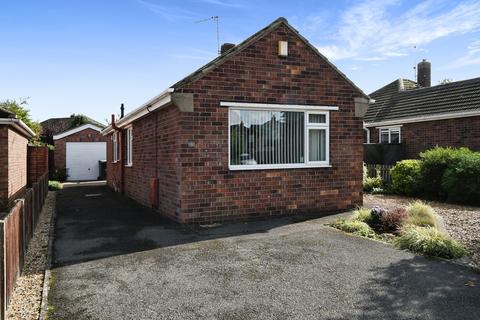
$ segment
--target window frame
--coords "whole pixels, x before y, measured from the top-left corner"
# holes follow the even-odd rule
[[[391,139],[392,131],[398,131],[399,139],[398,143],[394,143],[396,144],[400,144],[402,141],[402,139],[401,126],[394,126],[390,127],[378,127],[379,143],[380,144],[393,144]],[[384,130],[388,130],[388,142],[386,143],[382,143],[382,131],[386,131]]]
[[[114,131],[112,135],[112,163],[116,163],[119,161],[118,146],[118,131]]]
[[[331,167],[330,158],[330,111],[338,111],[338,107],[334,106],[288,105],[278,105],[253,103],[221,102],[221,106],[228,107],[228,164],[229,170],[235,171],[240,170],[257,170],[280,169],[315,168]],[[280,164],[268,164],[246,165],[231,165],[231,114],[232,110],[237,111],[265,111],[304,112],[304,163]],[[325,130],[325,142],[326,148],[324,161],[309,161],[309,130]],[[310,123],[309,114],[320,114],[325,115],[325,123]]]
[[[133,164],[133,130],[132,126],[130,126],[125,128],[125,152],[126,156],[125,158],[126,162],[125,166],[130,168]]]

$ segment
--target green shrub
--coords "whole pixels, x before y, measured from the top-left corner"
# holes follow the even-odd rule
[[[48,182],[48,189],[52,191],[54,191],[62,189],[63,187],[62,183],[58,181],[54,181],[50,180]]]
[[[400,237],[395,240],[395,244],[402,249],[407,249],[413,252],[432,256],[441,257],[449,259],[454,258],[459,258],[468,254],[465,248],[443,233],[432,227],[411,227],[406,229]]]
[[[391,188],[394,193],[406,195],[411,196],[420,194],[422,189],[422,179],[421,167],[422,162],[419,160],[404,160],[395,164],[395,166],[390,170],[391,178]]]
[[[480,152],[471,153],[471,154],[461,157],[454,165],[450,165],[446,170],[443,176],[442,183],[442,187],[445,191],[447,195],[447,199],[450,201],[466,203],[474,205],[480,205]]]
[[[356,220],[362,222],[364,222],[368,224],[371,219],[371,210],[367,208],[358,208],[354,213],[352,220]]]
[[[385,192],[385,190],[383,188],[379,187],[374,187],[371,191],[370,193],[373,194],[384,194]]]
[[[364,163],[363,170],[363,189],[365,192],[369,192],[373,191],[374,188],[381,188],[383,184],[382,178],[380,176],[378,170],[376,177],[369,177],[368,174],[368,170]]]
[[[375,232],[371,229],[369,225],[364,222],[363,222],[356,220],[348,220],[340,219],[335,222],[331,224],[331,226],[340,230],[357,235],[365,237],[374,238],[375,236]]]
[[[430,206],[426,204],[421,201],[416,201],[409,204],[406,209],[408,216],[406,223],[411,225],[423,227],[427,227],[427,226],[437,228],[437,220],[436,215],[434,209]]]
[[[419,154],[422,161],[421,171],[424,191],[427,195],[437,197],[445,197],[446,193],[442,186],[443,175],[449,166],[458,162],[460,158],[464,157],[472,153],[468,148],[461,148],[457,149],[448,147],[437,147]]]
[[[54,171],[50,171],[49,175],[49,179],[52,180],[56,181],[65,182],[68,178],[67,170],[65,169],[55,169]]]

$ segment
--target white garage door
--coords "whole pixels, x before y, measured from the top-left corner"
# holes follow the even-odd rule
[[[106,160],[106,142],[66,142],[66,165],[69,181],[90,180],[97,180],[99,173],[99,160]]]

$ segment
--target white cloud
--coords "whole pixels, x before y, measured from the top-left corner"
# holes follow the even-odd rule
[[[399,15],[392,11],[399,8],[401,1],[397,0],[391,0],[377,1],[369,0],[353,6],[341,15],[335,36],[337,40],[330,44],[320,46],[319,50],[332,60],[336,60],[354,58],[358,60],[380,60],[390,57],[403,56],[412,51],[414,46],[420,46],[425,45],[435,40],[449,36],[474,32],[480,28],[480,1],[469,1],[453,5],[447,1],[425,1],[411,8],[404,13]]]
[[[475,65],[480,65],[480,40],[474,40],[467,48],[467,53],[459,58],[455,60],[444,68],[442,69],[453,69],[457,68],[470,66]]]

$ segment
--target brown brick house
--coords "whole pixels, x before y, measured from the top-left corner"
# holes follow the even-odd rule
[[[415,158],[424,150],[437,146],[466,147],[480,152],[480,78],[466,80],[430,86],[430,64],[424,60],[418,66],[419,82],[405,79],[398,79],[370,94],[374,102],[370,104],[364,119],[364,142],[368,144],[383,144],[398,145],[402,151],[402,158]]]
[[[19,196],[26,190],[27,184],[27,147],[29,139],[35,136],[33,131],[20,120],[16,118],[14,114],[1,108],[0,109],[0,212],[6,208]]]
[[[237,46],[225,46],[220,56],[133,111],[113,123],[102,132],[107,136],[107,182],[109,186],[179,222],[206,222],[301,213],[324,214],[346,210],[362,204],[362,118],[368,104],[368,97],[326,59],[283,18],[278,19]]]
[[[99,161],[106,160],[106,139],[101,133],[102,127],[88,123],[77,127],[73,128],[53,136],[54,144],[54,161],[56,170],[66,169],[68,176],[68,180],[72,181],[91,180],[97,180],[100,175]]]

